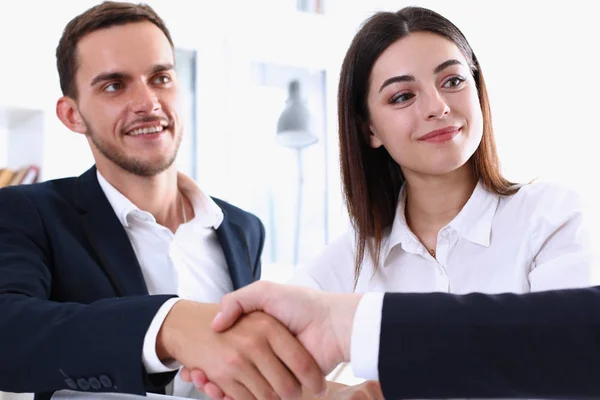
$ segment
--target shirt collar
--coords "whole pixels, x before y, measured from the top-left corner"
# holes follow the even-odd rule
[[[459,235],[472,242],[489,248],[490,242],[492,225],[499,201],[499,195],[488,190],[480,180],[477,185],[470,198],[460,212],[449,224]]]
[[[448,225],[457,232],[459,236],[471,242],[487,247],[490,245],[491,230],[493,221],[499,200],[499,195],[491,192],[487,190],[483,183],[479,180],[471,196],[463,208],[458,214]],[[418,240],[407,225],[405,214],[406,194],[404,184],[400,191],[397,209],[387,241],[382,244],[383,255],[385,259],[388,255],[390,250],[396,245]]]
[[[132,211],[139,210],[139,208],[107,181],[98,170],[96,170],[98,182],[119,220],[124,227],[129,227],[129,225],[127,217]]]
[[[221,208],[213,201],[211,197],[205,194],[193,179],[178,171],[178,186],[192,204],[195,216],[193,220],[205,228],[209,228],[218,229],[224,218]]]
[[[408,226],[405,216],[406,193],[405,188],[405,184],[401,188],[398,200],[397,208],[388,239],[387,243],[382,243],[382,248],[384,257],[388,256],[390,250],[397,245],[403,243],[407,243],[411,241],[417,241],[417,239]]]
[[[198,223],[201,227],[208,228],[218,229],[223,220],[223,213],[219,206],[208,196],[204,193],[194,181],[181,172],[178,172],[177,179],[178,187],[191,203],[194,210],[194,217],[190,222]],[[101,173],[97,169],[97,178],[99,183],[121,224],[125,227],[129,227],[128,216],[134,212],[148,213],[141,210],[104,178]]]

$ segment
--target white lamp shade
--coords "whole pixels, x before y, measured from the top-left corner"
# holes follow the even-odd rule
[[[286,107],[279,118],[277,125],[277,130],[276,141],[280,144],[289,147],[298,148],[305,147],[317,142],[317,137],[310,132],[310,113],[304,103],[300,98],[299,93],[299,82],[295,80],[289,84],[289,96]]]

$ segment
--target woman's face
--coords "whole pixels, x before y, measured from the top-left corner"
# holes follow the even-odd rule
[[[401,167],[405,175],[442,175],[453,171],[464,165],[479,146],[483,131],[483,120],[476,85],[465,56],[453,42],[441,36],[427,32],[415,32],[397,41],[388,47],[375,62],[371,73],[367,99],[369,112],[370,145],[375,148],[383,146]]]

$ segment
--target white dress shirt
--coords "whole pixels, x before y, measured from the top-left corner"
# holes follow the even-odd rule
[[[175,294],[180,298],[168,300],[159,310],[152,322],[145,336],[142,361],[148,373],[171,371],[181,367],[177,364],[165,365],[158,359],[156,352],[156,336],[166,316],[174,304],[180,299],[187,299],[209,303],[218,303],[223,295],[232,291],[233,287],[224,255],[215,231],[220,225],[223,219],[222,211],[211,198],[203,193],[192,179],[179,172],[178,177],[178,187],[191,203],[194,210],[194,217],[184,224],[180,225],[175,233],[157,223],[153,215],[140,209],[114,187],[98,171],[97,176],[100,185],[129,238],[140,265],[149,294]],[[168,394],[181,397],[206,398],[194,386],[182,381],[178,374],[167,390]]]
[[[437,238],[436,258],[432,257],[407,225],[404,212],[405,192],[401,190],[396,214],[391,228],[384,237],[379,264],[375,270],[370,255],[366,253],[355,292],[381,292],[364,295],[355,314],[351,345],[351,358],[354,375],[367,379],[378,379],[377,369],[383,292],[444,292],[456,294],[478,292],[491,294],[505,292],[521,293],[553,289],[584,287],[600,283],[588,234],[583,219],[581,199],[576,192],[560,185],[544,182],[523,185],[515,195],[503,196],[491,193],[479,182],[467,203],[455,218],[440,231]],[[353,266],[356,245],[354,232],[350,231],[328,246],[316,260],[299,271],[290,283],[333,292],[354,292]]]

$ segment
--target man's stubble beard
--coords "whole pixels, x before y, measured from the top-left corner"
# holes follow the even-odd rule
[[[102,140],[94,131],[88,122],[82,117],[87,131],[86,135],[90,140],[94,146],[103,156],[122,169],[134,175],[142,177],[152,177],[168,169],[175,161],[181,143],[182,135],[176,136],[176,143],[174,152],[166,161],[159,164],[154,164],[147,162],[128,156],[120,149],[113,145]]]

